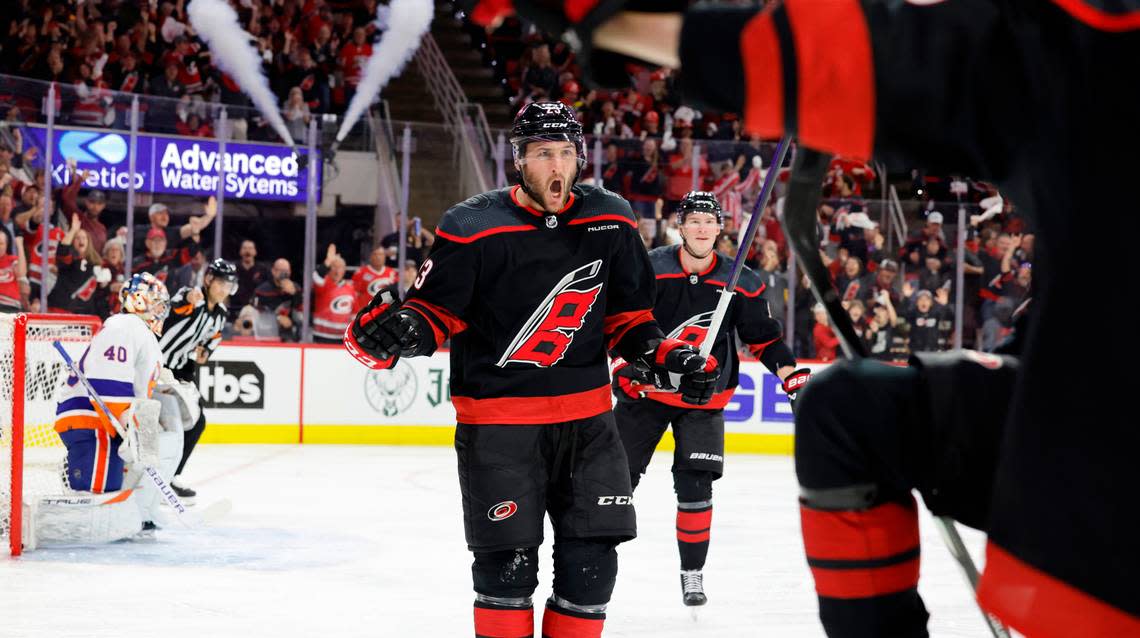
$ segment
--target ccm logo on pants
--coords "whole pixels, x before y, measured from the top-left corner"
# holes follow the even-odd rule
[[[602,496],[598,498],[598,505],[602,506],[613,505],[632,505],[633,501],[633,496]]]

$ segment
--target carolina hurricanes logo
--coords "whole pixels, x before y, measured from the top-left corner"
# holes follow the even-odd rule
[[[510,517],[517,512],[518,506],[516,502],[512,501],[504,501],[493,506],[488,510],[487,515],[490,520],[494,522],[502,521]]]
[[[561,360],[597,299],[602,287],[600,282],[589,288],[583,287],[600,272],[602,260],[596,260],[569,273],[558,282],[516,335],[497,364],[501,368],[510,363],[520,363],[533,365],[537,367],[551,367]]]
[[[332,312],[345,315],[350,314],[354,300],[354,296],[350,294],[336,296],[331,302],[329,307]]]
[[[71,297],[84,301],[89,301],[92,297],[98,286],[96,279],[92,275]]]
[[[676,327],[668,334],[668,338],[678,339],[687,343],[698,346],[702,343],[710,328],[715,311],[710,311],[695,315]]]
[[[382,277],[378,276],[368,283],[367,289],[369,295],[374,297],[382,289],[391,284],[395,283],[395,276],[386,276]]]

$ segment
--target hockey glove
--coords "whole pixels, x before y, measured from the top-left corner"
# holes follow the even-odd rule
[[[618,401],[638,400],[644,396],[644,392],[652,387],[652,378],[642,370],[619,357],[612,361],[612,392]]]
[[[686,342],[676,339],[665,339],[658,341],[650,342],[651,349],[638,360],[638,367],[647,372],[654,384],[660,389],[678,392],[684,402],[696,405],[707,404],[715,393],[720,371],[715,357],[702,357],[696,348]],[[670,373],[676,373],[680,375],[676,382]]]
[[[799,368],[788,374],[783,383],[783,389],[787,395],[790,404],[794,414],[795,410],[795,405],[798,393],[801,390],[811,377],[811,371],[807,368]]]
[[[411,356],[421,353],[429,331],[421,316],[412,310],[400,309],[396,287],[389,287],[377,294],[370,303],[359,312],[346,332],[344,343],[346,348],[352,356],[369,368],[376,370],[392,368],[401,354]]]

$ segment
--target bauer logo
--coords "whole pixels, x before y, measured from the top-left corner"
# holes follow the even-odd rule
[[[512,501],[504,501],[492,506],[487,513],[488,518],[493,522],[498,522],[511,517],[517,512],[518,506],[516,502]]]
[[[198,368],[196,382],[204,402],[204,406],[208,408],[241,409],[264,409],[265,375],[255,363],[242,361],[210,361]]]
[[[370,406],[377,412],[387,417],[394,417],[407,410],[412,406],[418,391],[418,378],[411,365],[399,360],[394,368],[387,370],[372,370],[366,374],[364,384],[365,397]]]

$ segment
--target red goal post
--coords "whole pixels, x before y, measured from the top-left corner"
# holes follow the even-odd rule
[[[96,316],[63,314],[22,314],[0,314],[0,537],[7,537],[11,555],[18,556],[22,551],[23,505],[36,497],[65,492],[61,471],[65,457],[64,447],[54,429],[55,408],[59,391],[69,376],[66,366],[51,344],[58,339],[77,361],[101,325],[101,320]]]

